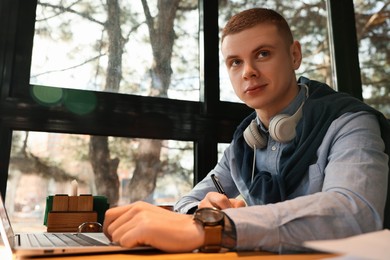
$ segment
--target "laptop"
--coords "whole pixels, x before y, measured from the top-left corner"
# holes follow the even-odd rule
[[[25,233],[15,234],[13,231],[1,194],[0,195],[0,216],[1,220],[0,227],[1,238],[3,243],[5,252],[10,256],[13,254],[17,256],[37,256],[63,254],[72,254],[95,253],[114,252],[144,250],[153,249],[147,246],[132,248],[132,249],[121,247],[110,242],[110,241],[102,232],[92,233],[52,233],[48,232],[36,233]]]

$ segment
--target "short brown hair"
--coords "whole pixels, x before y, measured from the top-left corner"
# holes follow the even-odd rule
[[[227,35],[238,33],[242,31],[253,27],[259,24],[265,23],[274,24],[282,35],[290,45],[293,41],[293,38],[290,27],[284,17],[277,12],[273,10],[264,8],[253,8],[241,12],[231,17],[227,23],[222,31],[221,43]]]

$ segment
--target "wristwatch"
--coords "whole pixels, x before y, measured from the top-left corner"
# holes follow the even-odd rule
[[[201,252],[219,252],[221,249],[222,232],[224,224],[224,213],[220,210],[216,208],[201,208],[197,209],[193,216],[193,219],[202,225],[204,229],[205,236],[204,245],[200,249]]]

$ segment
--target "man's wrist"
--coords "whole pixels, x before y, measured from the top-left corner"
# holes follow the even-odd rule
[[[210,207],[204,207],[206,208],[201,208],[196,211],[193,216],[194,220],[199,223],[202,227],[204,232],[204,240],[203,245],[198,249],[202,252],[221,252],[222,236],[222,232],[224,225],[224,221],[225,213],[220,210],[216,208]]]
[[[230,250],[234,250],[236,247],[237,239],[235,225],[233,221],[225,214],[224,219],[224,227],[222,231],[222,235],[221,246]]]
[[[191,215],[195,213],[195,212],[198,208],[197,204],[196,206],[193,207],[188,210],[186,214],[191,214]]]
[[[204,209],[206,212],[215,212],[211,215],[220,214],[222,218],[218,225],[216,221],[213,225],[212,222],[208,224],[204,223],[198,219],[197,223],[198,222],[202,224],[205,237],[204,243],[200,250],[204,252],[216,252],[221,251],[232,250],[236,248],[236,231],[234,222],[227,216],[224,212],[214,208],[203,208],[198,211],[193,215],[196,220],[200,214],[204,214]],[[197,213],[201,211],[203,213]],[[210,219],[207,216],[206,219]],[[210,214],[212,213],[205,213]]]

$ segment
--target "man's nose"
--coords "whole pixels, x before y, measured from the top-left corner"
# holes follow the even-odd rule
[[[244,79],[248,79],[252,78],[257,77],[259,76],[259,72],[257,68],[253,65],[255,64],[247,63],[246,63],[244,67],[243,76]]]

